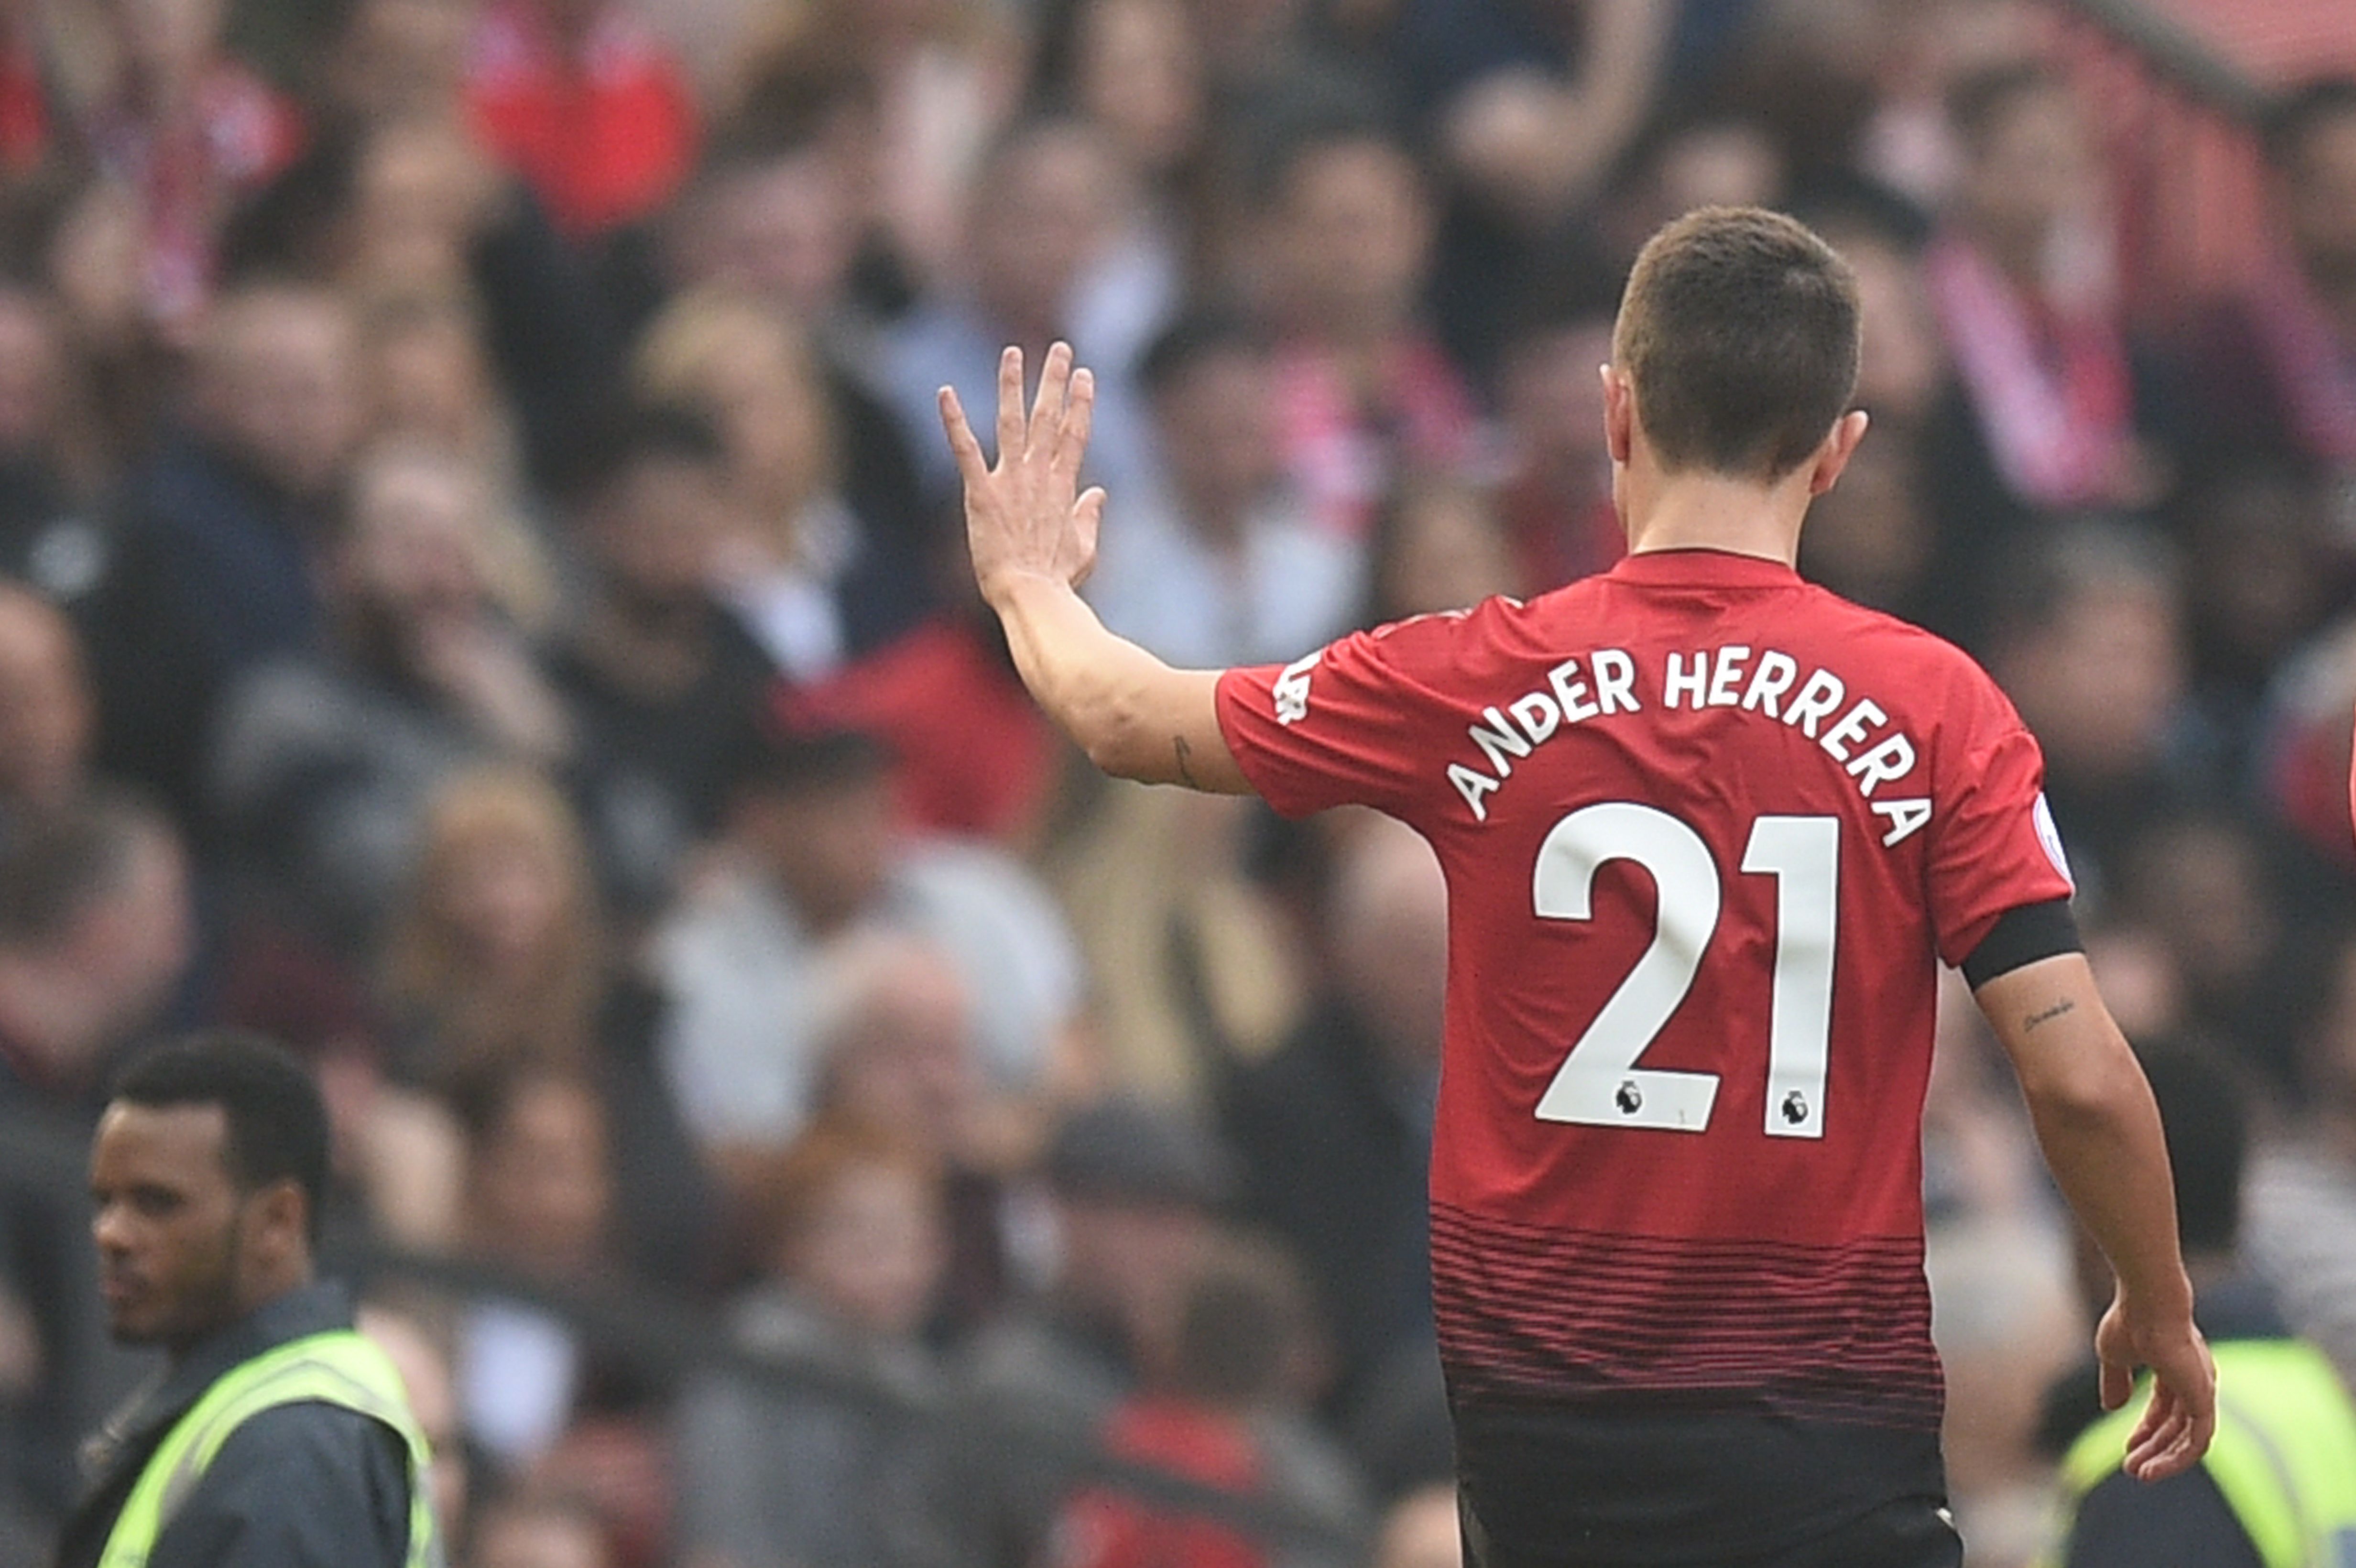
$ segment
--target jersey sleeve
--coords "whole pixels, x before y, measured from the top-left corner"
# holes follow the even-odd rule
[[[1248,783],[1281,816],[1299,816],[1340,805],[1368,805],[1410,820],[1414,781],[1428,770],[1432,748],[1418,739],[1428,734],[1443,705],[1430,678],[1446,667],[1449,647],[1462,620],[1454,616],[1431,616],[1350,635],[1290,665],[1231,668],[1218,681],[1216,713],[1223,735]]]
[[[1941,957],[1951,965],[1961,965],[2007,912],[2029,904],[2070,899],[2075,891],[2064,852],[2042,793],[2043,765],[2040,747],[2008,703],[1982,676],[1984,687],[1965,728],[1943,745],[1927,871],[1929,901]]]

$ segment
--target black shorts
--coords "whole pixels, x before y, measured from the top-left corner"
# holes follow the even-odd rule
[[[1919,1497],[1893,1502],[1826,1536],[1762,1556],[1697,1561],[1693,1568],[1960,1568],[1964,1561],[1963,1544],[1941,1499]],[[1465,1568],[1619,1568],[1600,1560],[1541,1557],[1502,1552],[1487,1539],[1459,1489],[1459,1512],[1463,1532]]]

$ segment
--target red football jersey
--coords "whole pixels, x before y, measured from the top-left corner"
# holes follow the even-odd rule
[[[2008,909],[2070,896],[2065,861],[2042,805],[2040,752],[2007,699],[1969,657],[1930,634],[1838,599],[1780,564],[1719,551],[1649,553],[1525,604],[1505,600],[1351,636],[1286,667],[1229,671],[1219,685],[1219,722],[1246,777],[1281,813],[1367,804],[1414,826],[1436,849],[1450,891],[1449,991],[1430,1189],[1436,1315],[1462,1440],[1465,1407],[1740,1410],[1781,1421],[1934,1433],[1942,1402],[1923,1272],[1919,1125],[1933,1043],[1938,959],[1959,964]]]

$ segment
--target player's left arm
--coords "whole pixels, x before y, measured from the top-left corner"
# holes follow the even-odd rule
[[[997,462],[988,463],[952,389],[939,392],[943,422],[963,481],[969,544],[979,587],[1005,629],[1017,670],[1035,700],[1102,771],[1118,777],[1229,794],[1252,793],[1217,723],[1216,688],[1220,672],[1173,669],[1146,650],[1108,630],[1076,591],[1092,566],[1106,494],[1098,486],[1075,495],[1092,418],[1095,390],[1091,372],[1075,368],[1070,348],[1060,342],[1050,348],[1033,404],[1025,414],[1022,351],[1006,348],[1000,365]]]

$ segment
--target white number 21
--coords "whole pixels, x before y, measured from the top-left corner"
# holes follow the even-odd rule
[[[1612,859],[1633,859],[1655,883],[1657,912],[1654,940],[1570,1051],[1535,1110],[1538,1119],[1567,1123],[1701,1132],[1708,1125],[1719,1082],[1716,1074],[1638,1068],[1635,1063],[1684,1001],[1716,929],[1722,896],[1719,869],[1700,835],[1680,819],[1641,803],[1615,802],[1583,806],[1559,820],[1540,847],[1533,875],[1534,911],[1541,919],[1590,920],[1592,887],[1598,869]],[[1835,817],[1768,816],[1754,821],[1740,869],[1777,879],[1777,937],[1772,987],[1764,1131],[1772,1136],[1821,1138],[1837,918],[1838,822]]]

